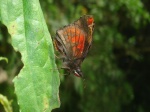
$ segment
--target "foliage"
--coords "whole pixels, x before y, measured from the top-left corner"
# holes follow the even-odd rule
[[[29,2],[25,1],[21,1],[19,0],[14,3],[11,1],[1,1],[0,7],[1,13],[1,21],[7,26],[9,34],[11,35],[12,39],[12,46],[13,46],[15,50],[19,51],[21,54],[21,59],[24,65],[19,74],[14,80],[15,91],[18,99],[18,103],[20,107],[20,111],[25,112],[35,112],[33,111],[39,112],[43,111],[48,112],[57,107],[60,105],[58,92],[59,84],[59,76],[57,71],[53,71],[52,69],[56,68],[54,58],[54,54],[52,42],[51,42],[47,27],[44,20],[40,6],[38,0],[33,0]],[[27,10],[30,9],[30,11]]]
[[[7,98],[4,96],[0,94],[0,102],[4,107],[6,112],[12,112],[11,102],[9,102]]]
[[[8,59],[4,57],[0,57],[0,61],[3,60],[5,60],[8,64]]]
[[[85,14],[92,14],[95,19],[95,29],[93,37],[93,44],[87,57],[82,65],[82,69],[86,80],[84,81],[72,75],[70,76],[62,76],[60,88],[60,96],[61,104],[60,108],[53,110],[53,112],[121,112],[150,112],[149,103],[149,96],[150,92],[149,85],[150,84],[149,80],[150,52],[149,54],[150,42],[150,31],[149,33],[150,25],[150,2],[147,0],[86,0],[62,0],[64,1],[56,0],[40,0],[40,2],[47,25],[53,38],[57,29],[72,22],[77,19],[81,16]],[[0,62],[4,69],[9,73],[9,79],[15,74],[16,75],[22,66],[20,61],[20,54],[14,52],[10,44],[10,39],[6,32],[6,28],[1,25],[0,43],[0,52],[0,56],[7,57],[10,63],[6,66],[6,62]],[[11,84],[5,84],[7,89],[9,85],[9,87],[11,91],[10,94],[4,90],[0,86],[0,92],[4,93],[12,99],[13,99],[13,87],[10,87]],[[17,107],[14,99],[13,109],[17,112],[16,107]],[[61,66],[58,59],[58,67]],[[87,87],[83,88],[84,83]],[[11,52],[6,51],[10,49]],[[17,62],[19,64],[14,64]],[[12,70],[15,69],[15,72]],[[33,14],[34,16],[37,14]]]

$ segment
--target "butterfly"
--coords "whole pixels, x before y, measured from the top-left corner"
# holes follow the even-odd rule
[[[85,58],[91,46],[92,42],[94,27],[94,19],[92,15],[84,15],[74,22],[57,30],[56,32],[56,36],[54,39],[54,45],[57,51],[59,51],[62,56],[62,59],[63,63],[62,68],[68,71],[68,72],[73,74],[78,77],[83,77],[83,74],[81,70],[81,64]]]

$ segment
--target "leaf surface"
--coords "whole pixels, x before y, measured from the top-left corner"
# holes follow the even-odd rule
[[[55,108],[59,107],[60,106],[59,97],[59,84],[60,86],[59,74],[57,70],[56,69],[55,60],[52,41],[51,40],[50,35],[43,16],[40,5],[38,0],[1,0],[0,3],[0,16],[2,23],[3,23],[7,26],[9,34],[11,35],[12,39],[12,44],[15,50],[19,51],[20,52],[22,57],[22,61],[24,65],[19,74],[14,80],[15,87],[15,91],[17,95],[18,101],[18,103],[20,107],[20,111],[23,112],[48,112]]]

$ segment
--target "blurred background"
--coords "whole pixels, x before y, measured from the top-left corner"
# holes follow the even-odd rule
[[[95,29],[94,31],[92,48],[90,49],[88,54],[86,58],[82,64],[82,70],[84,74],[86,80],[84,81],[80,78],[76,77],[72,75],[68,76],[61,76],[60,94],[61,106],[60,108],[53,110],[53,112],[150,112],[150,43],[150,0],[40,0],[40,2],[47,25],[48,25],[49,31],[52,37],[54,37],[56,30],[63,26],[68,24],[76,20],[80,17],[85,14],[89,14],[94,16],[95,20]],[[8,57],[9,63],[7,64],[4,60],[0,62],[0,93],[6,96],[9,100],[13,100],[12,104],[14,112],[19,112],[15,94],[14,93],[14,87],[12,81],[15,75],[16,76],[23,65],[20,59],[21,55],[17,52],[15,52],[11,45],[11,39],[9,35],[6,27],[0,23],[0,56]],[[57,60],[58,67],[61,67],[61,61]],[[0,112],[4,110],[0,103]],[[84,84],[86,86],[84,89]]]

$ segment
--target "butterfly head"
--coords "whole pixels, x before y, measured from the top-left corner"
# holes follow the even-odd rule
[[[81,70],[78,66],[77,68],[73,70],[74,75],[78,77],[83,77],[83,75]]]

